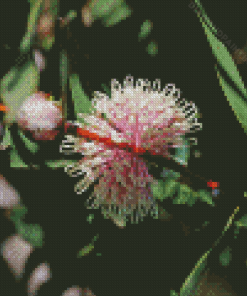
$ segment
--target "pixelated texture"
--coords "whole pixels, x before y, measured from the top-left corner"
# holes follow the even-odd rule
[[[149,43],[146,49],[146,51],[149,52],[147,53],[153,57],[157,55],[158,53],[158,43],[154,41],[153,41],[149,42]]]
[[[220,263],[223,266],[227,266],[229,265],[231,260],[232,260],[231,248],[228,245],[221,253],[219,257]]]
[[[122,3],[120,7],[118,7],[112,12],[110,16],[105,18],[103,21],[104,26],[106,27],[110,27],[120,22],[121,21],[126,19],[126,18],[131,16],[132,12],[132,11],[128,6],[126,3]]]
[[[29,61],[20,69],[16,66],[12,67],[11,69],[5,76],[1,81],[0,90],[0,94],[4,104],[10,109],[4,116],[5,121],[8,123],[16,122],[17,113],[24,101],[37,90],[37,88],[40,83],[40,79],[39,72],[36,66],[34,61]]]
[[[150,33],[153,27],[153,23],[149,20],[145,20],[147,21],[144,21],[141,27],[141,29],[138,35],[138,40],[141,41],[141,40],[146,38]]]
[[[17,235],[14,235],[10,237],[1,245],[1,253],[4,259],[7,263],[8,265],[11,269],[14,275],[17,279],[21,278],[25,270],[25,265],[31,253],[32,253],[34,249],[31,244],[25,241],[21,236]]]
[[[104,93],[96,92],[92,104],[96,110],[91,114],[80,114],[85,123],[80,125],[80,131],[86,130],[81,137],[67,136],[68,141],[63,141],[60,152],[71,147],[71,152],[82,153],[85,157],[75,165],[66,168],[67,173],[72,176],[80,175],[84,173],[85,177],[76,185],[76,191],[82,194],[99,177],[99,184],[95,185],[93,194],[88,201],[93,198],[93,203],[89,208],[100,208],[105,217],[113,219],[116,224],[121,227],[126,225],[127,216],[131,216],[132,223],[136,211],[136,222],[149,212],[156,218],[158,210],[150,186],[158,183],[148,172],[147,163],[139,157],[138,152],[147,150],[151,153],[170,157],[169,148],[178,148],[184,146],[184,135],[193,129],[200,130],[201,126],[193,113],[189,112],[187,107],[191,106],[194,112],[197,113],[195,105],[184,100],[179,101],[180,95],[174,84],[169,84],[160,92],[160,81],[156,79],[152,89],[149,81],[140,79],[134,88],[133,77],[127,76],[122,89],[118,81],[112,80],[111,93],[111,99]],[[94,135],[90,143],[84,138],[87,133]],[[130,152],[121,148],[121,144],[133,148]],[[105,139],[101,143],[98,139]]]
[[[99,235],[98,235],[94,236],[94,237],[92,241],[93,242],[88,245],[82,248],[77,255],[77,258],[81,258],[80,257],[88,255],[94,248],[94,242],[98,239]]]
[[[36,291],[38,291],[42,284],[47,283],[49,279],[50,280],[52,276],[50,268],[48,264],[46,263],[42,263],[36,268],[35,269],[30,276],[29,280],[27,284],[28,288],[27,290],[28,292],[28,296],[34,296],[36,295]]]
[[[30,4],[30,9],[31,11],[29,17],[27,31],[21,42],[20,47],[20,52],[23,53],[27,53],[31,48],[32,44],[33,44],[36,33],[36,28],[38,23],[38,19],[42,10],[43,7],[42,6],[43,0],[33,1],[31,1],[29,0]]]
[[[44,242],[44,233],[40,225],[36,224],[27,224],[20,220],[15,224],[17,231],[17,233],[24,239],[32,244],[32,246],[37,247],[42,247]]]
[[[18,124],[22,129],[26,129],[32,132],[33,136],[36,140],[46,140],[53,139],[57,134],[56,128],[62,121],[62,114],[61,109],[55,103],[51,101],[46,101],[44,92],[38,92],[28,97],[20,107],[17,117]]]
[[[83,113],[89,113],[92,111],[92,107],[91,103],[89,99],[83,90],[80,83],[79,76],[76,74],[71,74],[69,78],[69,86],[72,93],[72,99],[74,103],[74,111],[76,114]],[[78,119],[79,122],[80,120],[80,118],[76,118]]]
[[[237,68],[229,52],[226,47],[215,35],[217,31],[213,26],[211,21],[207,16],[199,0],[194,1],[203,13],[203,19],[207,21],[203,21],[200,15],[198,14],[206,35],[212,49],[213,54],[217,59],[220,65],[237,87],[243,98],[226,82],[220,73],[218,69],[217,64],[215,67],[220,84],[224,92],[229,103],[232,107],[237,119],[241,124],[246,134],[247,132],[247,105],[246,101],[247,97],[247,92],[241,77]]]

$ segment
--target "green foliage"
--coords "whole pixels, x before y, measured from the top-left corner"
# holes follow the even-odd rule
[[[89,222],[89,224],[92,224],[92,220],[94,219],[94,215],[93,214],[89,214],[89,216],[87,218],[87,222]]]
[[[150,33],[153,27],[153,23],[149,20],[145,20],[147,21],[144,21],[141,27],[141,30],[138,35],[138,40],[141,41],[141,40],[146,38]]]
[[[31,153],[35,154],[39,149],[39,147],[37,143],[31,141],[25,137],[25,136],[20,129],[19,131],[18,129],[18,133],[21,139],[22,139],[26,146],[29,150]]]
[[[191,273],[184,283],[181,289],[180,290],[180,296],[187,296],[196,295],[196,291],[201,288],[196,284],[201,280],[202,276],[202,271],[204,270],[207,263],[207,258],[209,254],[212,250],[212,248],[209,249],[211,250],[209,250],[203,254],[203,256],[199,259]],[[234,212],[229,219],[228,218],[227,224],[224,229],[221,236],[215,241],[213,245],[216,247],[222,237],[226,232],[232,224],[232,221],[235,215],[239,210],[238,206],[234,211]]]
[[[235,226],[240,227],[247,228],[247,214],[246,214],[242,216],[239,220],[234,222]]]
[[[228,245],[222,252],[219,257],[219,258],[221,265],[226,266],[228,266],[230,262],[231,258],[232,259],[231,249]]]
[[[46,161],[46,165],[53,169],[67,167],[69,165],[73,165],[78,162],[75,160],[67,160],[63,159],[61,160],[52,160]]]
[[[11,213],[10,218],[14,223],[17,223],[21,218],[22,220],[28,211],[28,209],[23,205],[19,205],[15,207],[14,207]]]
[[[97,18],[108,17],[112,12],[114,10],[121,6],[124,1],[125,0],[109,0],[107,1],[103,0],[99,0],[94,2],[90,2],[89,7],[91,8],[93,17],[96,19]]]
[[[187,204],[191,206],[195,203],[197,199],[200,199],[205,202],[213,206],[215,206],[215,204],[212,200],[212,195],[205,190],[203,190],[195,191],[185,184],[182,184],[177,181],[176,182],[177,177],[167,177],[166,181],[158,180],[155,183],[151,184],[151,189],[154,197],[162,201],[165,199],[169,198],[173,198],[173,204]],[[175,193],[175,197],[173,197],[174,195]]]
[[[37,224],[27,224],[23,222],[20,220],[19,222],[15,224],[18,234],[24,239],[29,242],[35,247],[42,247],[43,245],[44,234],[42,228]]]
[[[174,291],[176,290],[171,290],[170,292],[170,296],[179,296],[179,294]]]
[[[187,296],[194,295],[197,289],[197,283],[201,280],[202,276],[201,274],[203,270],[204,270],[207,263],[207,257],[211,251],[212,249],[208,250],[210,251],[205,252],[203,256],[199,259],[191,273],[189,277],[187,278],[182,287],[180,290],[180,296]]]
[[[149,43],[146,49],[146,50],[150,56],[151,55],[153,57],[157,55],[158,53],[158,43],[153,41],[149,42]]]
[[[12,67],[11,69],[5,76],[2,80],[0,86],[0,94],[4,104],[9,108],[9,111],[5,113],[5,118],[6,122],[10,123],[15,122],[16,118],[16,114],[22,104],[26,98],[33,94],[37,89],[37,87],[40,83],[40,79],[39,72],[34,62],[30,60],[24,64],[20,70],[17,66]]]
[[[69,81],[70,89],[72,92],[72,97],[74,104],[74,109],[76,114],[81,113],[91,113],[93,110],[92,104],[88,97],[83,90],[80,82],[79,77],[77,74],[72,74],[71,76],[70,74]],[[82,119],[78,117],[77,118],[78,121],[82,121]]]
[[[30,7],[31,9],[28,21],[28,24],[27,31],[21,42],[20,47],[20,52],[23,53],[27,53],[31,48],[32,44],[33,44],[36,33],[37,22],[43,7],[43,0],[39,0],[35,1],[31,0],[27,0],[30,2]]]
[[[92,241],[93,242],[88,245],[82,248],[77,255],[77,258],[81,258],[80,257],[88,255],[94,248],[94,242],[98,239],[99,235],[98,235],[94,236],[94,237]]]
[[[243,128],[245,133],[247,134],[247,115],[246,117],[247,111],[247,104],[231,86],[224,79],[220,74],[218,70],[216,70],[217,72],[217,76],[219,80],[220,84],[229,103],[232,107],[236,117],[237,117],[238,122],[239,121]]]
[[[235,115],[236,115],[238,120],[241,124],[244,130],[247,135],[247,119],[246,115],[247,109],[247,104],[245,100],[247,97],[247,92],[238,70],[232,58],[225,45],[220,41],[219,41],[215,35],[217,31],[213,26],[212,23],[205,13],[199,0],[196,0],[195,2],[203,13],[203,19],[206,21],[204,22],[198,13],[198,16],[204,29],[213,52],[218,61],[218,62],[238,88],[238,89],[242,94],[245,99],[242,99],[223,78],[218,71],[216,65],[217,76],[220,80],[220,84],[230,104],[234,110]]]
[[[101,84],[101,86],[106,93],[109,98],[111,98],[111,89],[105,84]]]
[[[131,15],[132,11],[131,10],[126,3],[122,3],[122,5],[117,7],[108,17],[104,18],[103,23],[105,27],[109,27],[113,26],[118,23],[122,20],[124,20]]]

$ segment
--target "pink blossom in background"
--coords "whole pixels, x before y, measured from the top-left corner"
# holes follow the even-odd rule
[[[37,140],[53,140],[58,132],[56,129],[62,122],[62,113],[61,108],[57,107],[54,102],[46,100],[46,95],[42,92],[37,92],[26,99],[20,108],[17,119],[19,125],[22,129],[31,131],[33,133],[33,137]]]
[[[93,200],[92,208],[100,208],[105,216],[113,219],[118,226],[125,226],[127,216],[131,216],[133,222],[133,214],[136,210],[136,221],[151,212],[154,217],[157,213],[157,205],[152,195],[150,184],[157,181],[148,172],[147,164],[134,150],[128,151],[120,148],[119,143],[127,143],[132,147],[146,149],[151,153],[169,157],[169,148],[182,146],[184,142],[183,135],[190,133],[193,128],[200,129],[202,125],[196,122],[195,114],[188,117],[185,109],[188,105],[192,106],[197,114],[197,109],[193,103],[188,103],[184,100],[179,102],[180,94],[179,89],[176,89],[174,84],[167,84],[164,90],[160,92],[160,81],[156,80],[153,85],[147,80],[139,79],[134,88],[133,77],[127,75],[122,88],[118,81],[112,79],[111,94],[111,100],[105,93],[95,92],[95,97],[92,103],[95,109],[93,114],[80,114],[85,123],[80,125],[80,130],[85,130],[97,135],[101,138],[109,138],[118,145],[110,146],[97,140],[90,142],[82,137],[68,136],[68,142],[73,142],[72,152],[82,153],[85,157],[74,166],[69,166],[65,169],[71,176],[85,173],[85,177],[76,185],[77,193],[81,193],[87,190],[90,185],[99,177],[99,184],[94,186],[94,193],[88,198]],[[106,114],[106,120],[102,115]]]

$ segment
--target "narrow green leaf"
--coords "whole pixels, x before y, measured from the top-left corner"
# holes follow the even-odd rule
[[[219,80],[219,82],[229,103],[232,107],[235,115],[242,126],[243,128],[245,133],[247,134],[247,102],[244,101],[237,93],[225,80],[220,74],[218,70],[216,70],[217,72],[217,76]]]
[[[67,167],[69,165],[73,165],[78,162],[76,161],[78,160],[66,160],[62,159],[64,160],[54,160],[46,161],[46,165],[50,167],[51,168],[58,168]]]
[[[207,25],[212,31],[213,33],[217,34],[217,30],[214,28],[213,24],[210,19],[206,14],[206,13],[199,0],[195,0],[195,2],[197,6],[200,10],[202,14],[203,18],[205,21]],[[201,19],[201,16],[200,17]]]
[[[87,96],[82,88],[79,78],[80,77],[76,74],[72,74],[69,78],[70,89],[72,92],[72,97],[74,105],[74,109],[76,114],[81,113],[91,113],[91,112],[93,109],[91,101],[90,101],[88,96]],[[81,118],[77,118],[78,122],[80,119]]]
[[[196,295],[197,285],[197,283],[201,280],[202,274],[201,274],[203,270],[204,270],[207,263],[207,258],[209,254],[212,250],[212,248],[211,248],[206,252],[205,252],[203,256],[199,259],[191,273],[189,277],[188,277],[180,290],[180,296],[187,296]],[[214,246],[216,246],[225,233],[229,228],[232,224],[232,221],[235,215],[239,210],[238,206],[234,211],[234,212],[229,218],[222,234],[214,243]]]
[[[203,256],[199,259],[191,273],[189,277],[188,277],[180,290],[180,296],[187,296],[194,295],[197,289],[197,284],[200,280],[202,276],[202,271],[204,270],[207,263],[207,257],[211,251],[212,249],[208,250],[210,251],[205,252]]]
[[[32,43],[33,43],[36,32],[37,22],[43,7],[43,0],[31,1],[29,0],[30,4],[31,11],[29,15],[27,31],[22,40],[20,46],[20,52],[23,53],[27,53],[31,48]]]
[[[23,141],[29,151],[34,154],[39,150],[39,145],[36,143],[31,141],[26,137],[25,136],[21,130],[19,129],[18,128],[18,133],[20,137]]]
[[[200,17],[200,22],[201,22],[207,36],[207,38],[211,46],[213,54],[214,54],[222,68],[226,71],[228,75],[231,79],[237,86],[239,90],[243,94],[246,99],[247,97],[247,92],[243,82],[235,64],[229,52],[224,44],[215,37],[212,31],[212,29],[207,26],[205,22],[203,22]]]
[[[99,235],[97,235],[93,238],[93,242],[82,248],[77,255],[77,258],[81,258],[80,257],[88,255],[94,248],[94,242],[98,239]]]

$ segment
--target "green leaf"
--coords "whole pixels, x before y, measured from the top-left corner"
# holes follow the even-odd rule
[[[43,7],[43,0],[36,0],[38,1],[29,0],[30,4],[31,11],[29,15],[27,31],[24,36],[21,42],[20,47],[20,52],[22,53],[26,53],[30,50],[32,45],[34,41],[34,36],[35,38],[36,32],[37,22]]]
[[[93,242],[86,246],[81,249],[77,255],[77,258],[88,255],[94,248],[94,242],[98,239],[99,235],[96,235],[95,237],[94,235]]]
[[[29,242],[35,247],[42,247],[43,245],[44,233],[40,225],[36,224],[27,224],[21,221],[18,221],[20,222],[16,224],[17,231],[19,235],[23,237],[23,239],[24,239]]]
[[[192,195],[193,191],[190,187],[185,184],[180,184],[178,188],[178,193],[176,197],[173,201],[173,204],[186,204],[186,203],[190,205],[191,207],[195,202],[196,198]]]
[[[12,141],[12,137],[11,139],[11,143],[12,142],[11,146],[10,155],[10,167],[15,168],[28,168],[30,167],[26,164],[24,162],[19,155],[19,154],[15,146]]]
[[[212,194],[203,189],[199,190],[198,192],[196,192],[198,196],[198,198],[205,202],[206,202],[211,205],[214,206],[215,206],[215,204],[212,200]]]
[[[90,0],[89,7],[91,8],[93,17],[96,19],[97,18],[105,17],[109,16],[112,11],[118,7],[121,6],[122,3],[124,3],[124,0],[107,0],[109,1],[101,0],[97,0],[99,1],[95,1],[91,2]]]
[[[14,207],[11,213],[10,218],[14,223],[17,223],[19,220],[24,218],[24,217],[28,211],[28,209],[23,205],[16,205],[18,206]]]
[[[247,92],[243,82],[235,64],[230,54],[225,45],[214,36],[212,28],[209,28],[205,22],[204,23],[200,17],[200,22],[201,22],[204,29],[213,52],[219,63],[226,72],[231,79],[237,86],[239,90],[239,92],[240,90],[246,99],[247,97]],[[207,17],[206,13],[202,16]],[[199,3],[199,0],[195,2]]]
[[[149,35],[153,27],[153,23],[149,20],[145,20],[147,21],[144,21],[141,27],[141,30],[138,35],[138,40],[140,41],[145,38]]]
[[[52,47],[55,42],[55,37],[53,36],[46,36],[42,42],[42,48],[46,50],[44,51],[49,51]]]
[[[180,296],[187,296],[196,295],[196,291],[201,288],[196,284],[201,280],[201,279],[203,275],[201,274],[203,270],[204,270],[207,263],[207,258],[209,254],[212,250],[212,248],[211,248],[206,252],[205,252],[203,256],[199,259],[197,263],[189,277],[188,276],[180,291]],[[238,206],[234,211],[234,212],[229,218],[227,222],[227,224],[222,232],[222,235],[213,243],[214,247],[217,246],[220,240],[232,224],[232,221],[235,215],[239,210]]]
[[[125,20],[126,18],[131,16],[132,11],[125,2],[122,5],[118,7],[108,16],[103,19],[103,23],[105,27],[110,27],[116,24],[122,20]]]
[[[5,135],[4,133],[3,139],[1,143],[2,146],[5,147],[9,147],[11,144],[11,135],[8,125],[6,125],[5,128]]]
[[[5,76],[2,80],[0,86],[0,94],[4,104],[10,109],[5,115],[5,119],[7,123],[11,123],[16,121],[16,113],[20,108],[25,99],[34,93],[37,89],[37,87],[40,83],[40,79],[39,72],[36,65],[34,61],[28,61],[20,70],[15,66],[11,68],[11,69]]]
[[[172,198],[176,191],[179,190],[180,183],[176,181],[174,180],[176,179],[169,179],[164,183],[163,190],[163,198]]]
[[[208,27],[211,28],[212,32],[216,34],[217,34],[217,30],[214,28],[213,24],[209,18],[206,14],[206,13],[199,0],[195,0],[195,2],[197,6],[200,10],[202,13],[204,20],[205,20]]]
[[[157,55],[158,53],[158,43],[153,41],[151,43],[150,41],[146,49],[146,50],[150,56],[151,55],[153,57]]]
[[[199,259],[191,273],[189,277],[187,278],[182,287],[180,290],[180,296],[187,296],[196,295],[195,293],[197,289],[197,283],[201,280],[202,276],[202,271],[204,270],[207,263],[207,257],[211,251],[212,249],[208,250],[210,251],[205,252],[203,256]]]
[[[94,215],[93,214],[89,214],[89,216],[87,218],[87,222],[89,222],[89,224],[92,224],[92,220],[94,219]]]
[[[231,105],[235,115],[242,126],[244,130],[244,131],[247,135],[247,102],[242,99],[239,95],[224,79],[220,74],[218,70],[216,70],[217,72],[217,76],[219,80],[220,84],[229,103]]]
[[[29,150],[31,153],[35,154],[39,149],[39,145],[36,143],[31,141],[26,137],[25,136],[21,130],[19,129],[18,128],[18,133],[20,137],[23,141],[25,145]]]
[[[247,214],[246,214],[242,216],[239,220],[234,222],[235,226],[240,227],[242,227],[247,228]]]
[[[91,101],[90,101],[88,96],[87,96],[82,88],[79,78],[78,74],[71,74],[69,78],[70,89],[72,92],[72,97],[74,105],[74,109],[76,114],[83,113],[91,113],[93,109]],[[76,120],[81,121],[81,118],[78,118],[78,115]]]
[[[175,290],[171,290],[170,292],[170,296],[179,296],[179,295],[178,292],[177,294]]]
[[[62,159],[64,160],[52,160],[46,161],[46,165],[49,166],[49,167],[55,169],[53,168],[58,168],[67,167],[69,165],[73,165],[78,162],[76,161],[78,160],[68,160]]]
[[[219,259],[221,263],[221,265],[226,266],[228,266],[230,262],[231,258],[232,259],[231,249],[229,246],[225,248],[222,252],[219,257]]]
[[[105,84],[101,84],[101,86],[106,93],[109,98],[111,98],[111,89]]]

